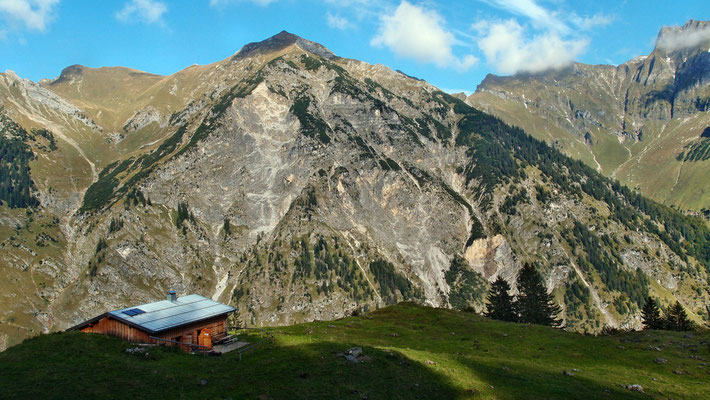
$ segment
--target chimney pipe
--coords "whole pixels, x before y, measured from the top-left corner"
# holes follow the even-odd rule
[[[174,302],[177,300],[176,291],[174,290],[169,290],[167,294],[167,300],[173,302]]]

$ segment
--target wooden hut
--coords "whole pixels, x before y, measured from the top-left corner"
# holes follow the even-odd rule
[[[205,350],[212,348],[212,344],[227,336],[227,317],[235,308],[212,300],[196,294],[179,297],[171,290],[165,300],[126,308],[108,312],[86,321],[69,329],[92,333],[99,333],[124,339],[132,342],[145,343],[154,343],[180,346],[186,349],[197,348]]]

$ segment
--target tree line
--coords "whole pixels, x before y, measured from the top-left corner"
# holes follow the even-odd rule
[[[503,321],[544,325],[560,328],[564,325],[558,317],[560,310],[559,306],[555,303],[553,295],[547,292],[540,274],[531,264],[525,263],[517,279],[518,294],[514,297],[509,294],[511,288],[508,282],[500,276],[492,284],[487,297],[487,309],[484,315],[490,318]],[[687,314],[682,305],[677,301],[663,313],[660,309],[657,300],[648,296],[642,311],[642,318],[644,329],[659,330],[690,331],[696,328],[695,323],[689,319]]]
[[[678,301],[673,305],[667,309],[665,313],[662,313],[656,300],[652,297],[648,297],[646,302],[642,310],[642,318],[644,329],[659,330],[687,331],[695,329],[695,325],[688,317],[682,305]]]
[[[499,275],[496,280],[491,286],[487,299],[488,303],[487,309],[484,315],[490,318],[503,321],[536,324],[562,328],[562,323],[558,316],[560,309],[551,293],[548,293],[540,274],[531,264],[525,263],[517,279],[518,294],[514,297],[509,294],[510,286],[508,282]]]

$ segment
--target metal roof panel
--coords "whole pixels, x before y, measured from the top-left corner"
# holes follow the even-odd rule
[[[175,302],[165,300],[133,306],[109,312],[110,315],[118,319],[153,333],[199,321],[216,316],[233,312],[236,310],[235,308],[212,300],[196,294],[192,294],[177,298]],[[135,308],[138,308],[146,312],[132,316],[123,312]]]

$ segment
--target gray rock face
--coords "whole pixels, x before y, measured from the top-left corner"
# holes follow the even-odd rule
[[[137,131],[147,126],[152,123],[157,123],[162,128],[166,127],[167,122],[160,112],[154,108],[149,106],[136,112],[124,125],[125,132],[129,133]]]

